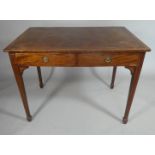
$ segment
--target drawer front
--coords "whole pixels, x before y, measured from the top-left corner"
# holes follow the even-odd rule
[[[136,66],[139,62],[140,56],[141,55],[136,53],[134,54],[125,54],[119,53],[107,54],[109,53],[105,54],[106,53],[102,54],[99,54],[93,53],[91,54],[80,54],[78,58],[78,65],[81,66],[115,66],[113,65],[122,66],[127,65]]]
[[[48,54],[40,53],[16,53],[15,56],[15,62],[16,64],[32,66],[74,66],[75,62],[75,56],[72,54],[55,54],[51,53],[53,54],[47,53]]]

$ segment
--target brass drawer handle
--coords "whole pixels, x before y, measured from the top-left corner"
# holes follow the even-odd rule
[[[107,63],[111,63],[112,62],[112,58],[109,56],[107,57],[103,60]]]
[[[43,62],[46,63],[49,61],[49,58],[46,56],[43,57]]]

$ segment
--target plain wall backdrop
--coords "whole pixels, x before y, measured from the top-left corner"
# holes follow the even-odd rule
[[[151,122],[155,121],[154,115],[155,111],[154,105],[155,99],[154,95],[155,81],[155,42],[155,21],[136,21],[124,20],[94,21],[96,20],[89,21],[85,20],[81,21],[50,20],[30,21],[23,20],[19,21],[1,21],[0,22],[0,123],[0,134],[141,134],[155,134],[155,125]],[[38,85],[36,70],[30,69],[23,73],[24,75],[30,108],[31,114],[37,117],[30,123],[25,122],[25,116],[14,78],[8,55],[2,51],[6,46],[28,28],[31,27],[74,27],[82,26],[80,27],[120,26],[124,26],[127,28],[152,49],[152,51],[147,53],[144,63],[141,76],[135,98],[131,114],[131,121],[133,117],[134,119],[125,126],[122,126],[120,122],[118,121],[123,115],[126,102],[130,79],[130,74],[128,70],[120,67],[118,70],[116,81],[116,88],[112,91],[104,85],[110,82],[112,67],[103,67],[91,69],[89,68],[77,68],[79,69],[71,68],[67,69],[61,68],[55,68],[51,80],[49,80],[51,76],[48,77],[52,71],[48,68],[43,68],[43,79],[48,81],[48,85],[43,90],[39,90]],[[52,102],[48,104],[49,108],[43,108],[47,103]],[[119,119],[114,119],[115,114]]]

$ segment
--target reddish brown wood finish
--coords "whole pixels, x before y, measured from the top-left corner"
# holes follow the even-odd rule
[[[39,84],[40,88],[43,88],[43,84],[42,80],[41,69],[40,67],[37,67],[38,76],[39,80]]]
[[[114,87],[115,80],[117,68],[115,65],[113,68],[112,78],[110,88],[113,89]]]
[[[16,64],[32,66],[67,66],[65,67],[70,66],[74,66],[75,64],[75,54],[59,53],[49,53],[43,52],[45,53],[16,53],[15,56],[15,62]]]
[[[36,66],[38,71],[39,83],[42,89],[43,85],[40,66],[49,66],[80,67],[113,66],[113,72],[111,84],[111,88],[113,88],[115,79],[117,66],[124,66],[130,70],[132,74],[132,78],[131,82],[126,109],[123,119],[123,124],[127,123],[129,114],[138,81],[144,58],[145,53],[151,49],[143,43],[124,27],[85,27],[81,28],[77,27],[70,27],[66,28],[31,28],[26,31],[14,41],[10,45],[3,50],[10,53],[10,59],[16,80],[20,93],[28,120],[30,121],[32,118],[29,109],[23,80],[22,75],[23,71],[30,66]]]
[[[14,74],[17,84],[21,97],[21,98],[23,102],[24,108],[27,116],[27,120],[30,121],[32,120],[32,116],[31,116],[28,104],[26,93],[24,84],[22,75],[24,70],[25,69],[28,67],[22,67],[24,66],[21,67],[14,64],[14,55],[12,54],[8,55],[10,56],[10,59],[12,67]]]
[[[33,27],[35,28],[30,28],[27,30],[21,35],[5,49],[5,51],[10,52],[40,52],[51,52],[70,52],[74,53],[79,52],[85,53],[86,52],[98,52],[96,51],[103,52],[125,52],[123,51],[130,52],[144,52],[150,50],[150,49],[135,36],[129,31],[124,27],[54,27],[56,28],[46,27]]]
[[[89,66],[87,67],[96,66],[113,66],[117,65],[118,66],[122,66],[126,64],[127,65],[136,66],[136,65],[139,60],[139,54],[137,53],[131,53],[125,52],[127,53],[118,53],[120,52],[111,53],[113,52],[109,53],[107,52],[103,54],[99,53],[80,54],[78,58],[79,66]]]
[[[126,109],[125,112],[123,119],[123,123],[126,124],[128,121],[128,117],[130,109],[132,104],[136,89],[140,75],[140,74],[142,67],[145,55],[145,53],[141,55],[140,64],[139,62],[138,66],[134,67],[134,66],[129,68],[131,72],[132,78],[131,77],[131,82],[129,92],[127,103]]]
[[[138,61],[139,61],[140,55],[142,53],[128,53],[130,52],[123,53],[117,52],[108,54],[110,53],[107,52],[102,54],[101,52],[83,54],[83,53],[76,53],[71,54],[65,53],[58,53],[52,52],[54,53],[16,53],[15,56],[15,63],[20,65],[33,66],[74,66],[78,67],[79,66],[83,67],[98,66],[111,66],[115,65],[120,66],[128,65],[132,66],[136,66]]]

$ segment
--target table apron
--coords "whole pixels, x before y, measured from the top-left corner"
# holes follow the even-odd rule
[[[110,53],[106,52],[108,53],[82,53],[78,54],[66,53],[15,53],[14,58],[14,63],[18,65],[31,66],[55,66],[60,67],[58,66],[69,67],[86,67],[105,66],[125,66],[127,65],[132,66],[136,66],[139,64],[142,53],[120,53],[122,52],[116,53]]]

